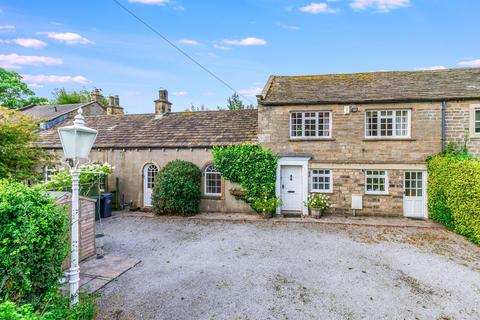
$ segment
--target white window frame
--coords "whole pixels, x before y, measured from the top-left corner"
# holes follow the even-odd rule
[[[365,194],[382,195],[389,194],[389,185],[388,172],[387,170],[369,169],[365,171]],[[368,190],[368,183],[367,185],[368,178],[384,178],[384,191],[382,191]],[[384,174],[369,174],[369,172],[384,172]]]
[[[477,119],[477,112],[480,112],[480,107],[476,107],[475,109],[474,107],[474,113],[473,118],[474,116],[473,122],[474,120],[473,127],[473,131],[474,135],[479,136],[480,136],[480,132],[477,132],[476,127],[477,127],[477,123],[480,123],[480,119]]]
[[[364,134],[366,139],[407,139],[411,138],[411,125],[412,121],[411,120],[412,110],[408,109],[376,109],[374,110],[366,110],[365,114],[364,129]],[[397,117],[396,112],[403,112],[406,111],[407,113],[407,135],[397,135]],[[376,111],[377,115],[377,135],[368,135],[368,114]],[[381,131],[381,119],[392,118],[392,135],[390,136],[386,135],[382,135]],[[392,112],[392,116],[381,116],[381,112],[388,112]]]
[[[223,182],[222,178],[220,174],[216,169],[213,164],[210,164],[206,166],[204,170],[204,194],[205,196],[220,197],[222,196]],[[207,187],[208,175],[218,175],[220,179],[220,192],[218,193],[213,193],[207,192]],[[215,169],[215,171],[207,171],[207,170],[212,167]]]
[[[301,140],[310,139],[331,139],[332,135],[332,112],[327,110],[322,111],[294,111],[290,112],[289,121],[289,135],[290,139],[303,139]],[[315,128],[315,136],[309,136],[305,135],[305,113],[314,113],[316,121]],[[327,113],[329,116],[329,120],[328,124],[329,128],[328,131],[328,135],[324,136],[319,135],[319,123],[318,119],[319,113]],[[301,121],[302,129],[302,135],[298,136],[292,136],[292,129],[293,128],[292,121],[292,115],[298,113],[302,114],[302,123]]]
[[[44,177],[45,183],[49,182],[51,179],[50,177],[57,172],[57,169],[55,168],[50,168],[47,166],[45,166],[44,173]]]
[[[311,192],[320,193],[332,193],[333,191],[333,173],[331,169],[319,168],[314,168],[310,169],[310,184]],[[315,175],[319,178],[323,178],[328,177],[329,179],[329,188],[327,189],[318,189],[314,188],[314,184],[313,179]],[[328,174],[322,173],[314,173],[314,171],[324,171],[322,172],[328,171]]]

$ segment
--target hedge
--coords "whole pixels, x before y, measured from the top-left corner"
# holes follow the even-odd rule
[[[56,206],[51,198],[40,190],[33,189],[19,183],[0,180],[0,300],[9,300],[19,303],[30,303],[37,304],[47,292],[58,286],[58,278],[62,273],[61,265],[68,253],[68,215],[65,208]]]
[[[175,160],[168,163],[158,174],[155,180],[152,198],[153,210],[156,214],[172,214],[176,215],[189,216],[198,214],[201,196],[201,180],[202,174],[199,168],[194,164],[187,161],[179,160]]]
[[[480,244],[480,160],[471,157],[467,155],[457,154],[459,155],[440,155],[432,157],[427,161],[428,173],[428,206],[430,218],[445,225],[450,229],[465,236],[475,243]]]

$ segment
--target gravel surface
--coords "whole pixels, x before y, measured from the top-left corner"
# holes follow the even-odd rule
[[[284,224],[264,222],[235,223],[161,218],[118,217],[104,220],[105,252],[140,259],[141,263],[106,286],[99,300],[99,319],[480,319],[480,248],[456,235],[441,229],[430,229]]]

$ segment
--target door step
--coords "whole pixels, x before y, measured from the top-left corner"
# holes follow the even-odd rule
[[[298,218],[302,217],[302,212],[300,211],[282,211],[281,214],[283,217],[290,218]]]

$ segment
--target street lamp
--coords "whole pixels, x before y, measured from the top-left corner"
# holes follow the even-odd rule
[[[72,202],[71,225],[71,262],[69,274],[70,296],[72,305],[78,304],[78,293],[80,277],[79,262],[79,179],[80,171],[77,166],[82,160],[86,161],[97,136],[97,131],[93,129],[86,127],[81,107],[75,117],[74,125],[59,128],[58,130],[65,158],[69,165],[72,178]]]

